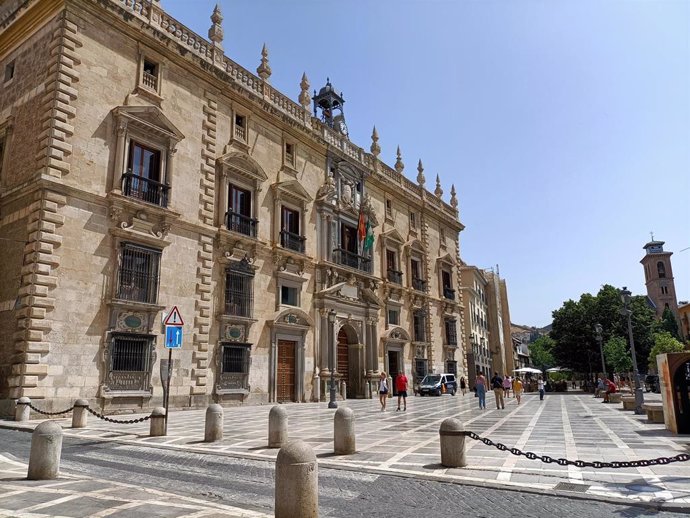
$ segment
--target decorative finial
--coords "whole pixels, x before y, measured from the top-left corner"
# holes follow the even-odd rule
[[[654,241],[654,235],[653,230],[651,233],[650,231],[651,241]]]
[[[209,39],[211,40],[214,47],[222,49],[223,33],[223,29],[221,25],[223,18],[220,8],[217,3],[211,16],[212,25],[208,32]]]
[[[267,81],[270,77],[271,73],[271,69],[268,63],[268,52],[265,42],[261,52],[262,57],[261,62],[257,69],[257,73],[263,81]]]
[[[450,205],[457,211],[458,209],[458,201],[456,195],[456,191],[454,185],[455,184],[452,184],[450,193],[451,193]]]
[[[395,166],[395,170],[400,174],[402,174],[404,169],[404,164],[402,161],[400,148],[398,145],[397,150],[397,156]]]
[[[417,168],[418,172],[417,179],[418,185],[423,188],[425,184],[425,177],[423,173],[424,169],[423,168],[421,158],[418,163],[418,167]]]
[[[436,187],[434,193],[438,198],[441,198],[443,194],[443,190],[442,190],[440,182],[439,176],[437,173],[436,182]]]
[[[371,153],[376,159],[382,150],[378,144],[379,137],[375,126],[374,125],[371,139],[372,137],[372,143],[370,149]]]
[[[310,111],[311,102],[311,98],[309,94],[309,90],[310,84],[306,75],[304,71],[300,84],[301,91],[298,99],[301,105],[305,110]]]

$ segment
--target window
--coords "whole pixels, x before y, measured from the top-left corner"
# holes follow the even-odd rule
[[[223,343],[220,356],[219,365],[220,372],[217,381],[216,391],[220,394],[224,394],[242,392],[246,393],[249,387],[248,380],[249,369],[251,358],[251,344],[239,343]]]
[[[398,308],[388,308],[388,324],[391,325],[399,325],[400,323],[400,309]]]
[[[448,360],[450,361],[446,361],[446,372],[450,374],[457,375],[457,361],[452,361]]]
[[[237,113],[235,116],[235,137],[241,141],[246,142],[247,138],[246,117]]]
[[[245,258],[241,261],[231,264],[226,273],[225,306],[225,315],[244,317],[251,317],[253,304],[253,286],[254,270]]]
[[[422,291],[426,291],[426,281],[422,277],[422,267],[421,260],[417,258],[412,258],[410,265],[411,267],[412,285],[415,290]]]
[[[147,88],[155,92],[158,92],[159,69],[159,65],[145,58],[143,66],[142,79],[142,85]]]
[[[148,371],[148,361],[149,339],[144,337],[128,336],[114,336],[112,347],[111,360],[111,371],[120,372],[143,372]]]
[[[416,358],[414,365],[414,376],[416,380],[423,379],[426,375],[428,371],[428,364],[426,359],[420,358]]]
[[[666,286],[661,286],[661,294],[664,295],[668,295],[668,287]]]
[[[118,299],[144,303],[155,304],[157,300],[159,277],[159,268],[161,251],[129,243],[124,243],[121,248],[119,278],[117,293]]]
[[[304,246],[305,238],[300,233],[300,211],[288,207],[282,206],[281,213],[281,247],[304,253]]]
[[[161,182],[161,152],[133,140],[130,143],[130,151],[128,160],[127,173],[123,175],[123,183],[122,187],[124,195],[163,207],[167,207],[168,187]]]
[[[390,199],[386,199],[385,202],[385,206],[386,216],[391,217],[392,217],[392,202]]]
[[[426,342],[426,315],[423,311],[419,310],[413,313],[413,331],[414,341],[419,342]]]
[[[249,354],[250,350],[249,346],[243,345],[224,345],[222,355],[222,373],[237,373],[248,374],[249,358]]]
[[[412,212],[411,212],[409,216],[410,228],[412,229],[416,229],[417,227],[417,222],[416,213]]]
[[[387,279],[391,282],[398,284],[402,284],[402,272],[398,270],[397,265],[398,263],[397,254],[395,251],[387,249],[386,252],[387,276]]]
[[[666,277],[665,266],[663,262],[662,261],[658,261],[657,264],[658,277],[660,278],[664,278]]]
[[[458,345],[457,338],[457,333],[456,320],[452,319],[446,319],[444,322],[445,327],[446,343],[448,345]]]
[[[5,67],[4,78],[4,82],[6,83],[13,79],[15,72],[15,61],[13,60],[12,62],[8,63]]]
[[[444,298],[451,300],[455,300],[455,291],[452,287],[452,273],[446,270],[442,270],[441,274],[442,276],[442,286],[443,294]]]
[[[281,285],[281,304],[284,305],[295,306],[299,306],[299,288],[289,286]]]
[[[252,191],[239,187],[233,184],[229,184],[228,189],[228,209],[226,223],[228,229],[252,237],[256,237],[256,230],[257,220],[252,218]]]
[[[341,224],[341,248],[347,252],[357,254],[358,250],[357,228],[353,226],[345,224]]]
[[[285,163],[289,165],[294,167],[295,163],[295,158],[294,145],[291,143],[287,143],[286,141],[285,146]]]

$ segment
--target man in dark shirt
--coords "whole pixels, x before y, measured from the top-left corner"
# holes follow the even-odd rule
[[[505,409],[504,403],[503,388],[503,380],[501,376],[496,372],[491,380],[492,388],[494,392],[496,401],[497,409]]]

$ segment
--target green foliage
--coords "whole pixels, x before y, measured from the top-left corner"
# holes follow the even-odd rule
[[[570,380],[572,377],[572,373],[566,372],[550,372],[552,373],[547,373],[548,378],[553,382],[566,381]]]
[[[533,365],[542,370],[555,366],[553,354],[552,352],[555,345],[555,343],[553,339],[547,336],[542,336],[529,345],[528,346],[531,361]]]
[[[598,323],[602,325],[602,339],[605,343],[614,336],[628,337],[627,317],[621,313],[623,306],[618,289],[610,285],[603,285],[595,297],[588,293],[582,294],[579,301],[567,300],[560,309],[553,311],[553,323],[550,335],[556,343],[552,351],[556,363],[561,367],[568,367],[578,372],[595,372],[600,369],[601,357],[594,327]],[[639,365],[646,365],[649,352],[653,344],[653,333],[655,329],[655,313],[648,305],[645,296],[634,296],[630,304],[633,333]]]
[[[660,320],[659,325],[659,330],[667,332],[673,336],[676,339],[680,341],[682,338],[679,332],[679,328],[678,323],[673,312],[669,308],[665,308],[662,314],[661,322]]]
[[[666,331],[662,331],[654,334],[654,345],[651,349],[649,356],[648,365],[650,369],[656,370],[657,365],[656,360],[657,355],[667,353],[680,352],[684,351],[684,345],[679,341],[670,333]]]
[[[607,364],[613,366],[614,371],[620,373],[632,371],[632,358],[626,341],[623,337],[614,336],[605,343],[603,347],[605,357]]]

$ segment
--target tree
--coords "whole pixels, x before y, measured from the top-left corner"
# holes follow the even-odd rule
[[[619,373],[626,372],[631,372],[633,364],[631,354],[627,342],[624,338],[618,336],[614,336],[605,343],[603,347],[605,356],[607,363],[613,367],[614,371]]]
[[[668,332],[676,339],[679,341],[682,340],[679,331],[678,323],[672,311],[667,307],[663,311],[661,320],[659,323],[659,330]]]
[[[550,367],[555,366],[553,354],[553,350],[555,343],[553,339],[547,336],[542,336],[527,346],[528,347],[532,364],[541,369],[542,371]]]
[[[649,353],[648,365],[651,370],[656,370],[657,364],[656,359],[657,355],[667,353],[680,352],[684,351],[684,345],[679,341],[670,333],[666,331],[662,331],[654,334],[654,344]]]

